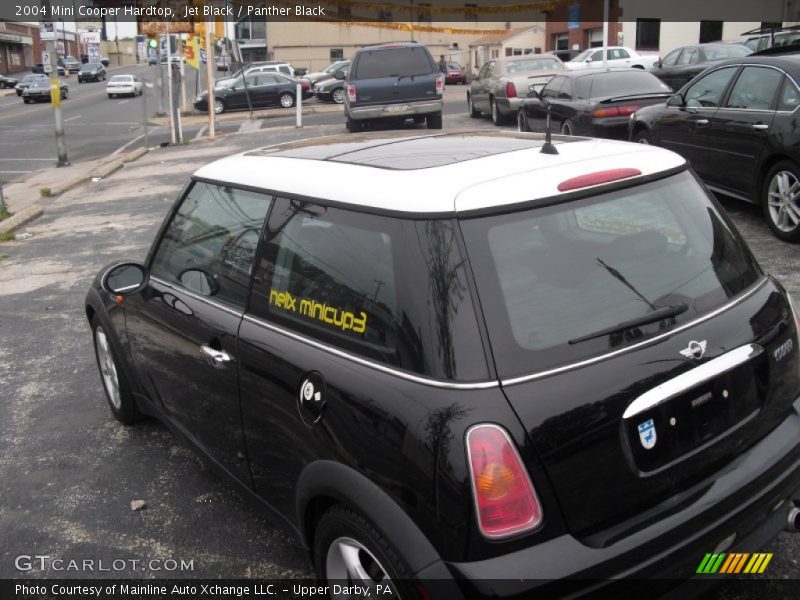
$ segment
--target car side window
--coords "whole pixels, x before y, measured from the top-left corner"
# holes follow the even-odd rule
[[[483,65],[478,74],[478,79],[482,79],[486,77],[487,70],[488,72],[489,63],[487,63]]]
[[[566,77],[564,83],[559,91],[557,96],[559,99],[572,100],[572,81]]]
[[[451,220],[420,220],[380,216],[277,197],[267,228],[256,268],[249,311],[254,316],[327,345],[404,370],[443,379],[480,378],[486,375],[485,363],[466,277],[465,264],[458,249],[456,224]],[[476,343],[474,348],[461,347],[468,343]]]
[[[283,65],[279,67],[279,71],[286,74],[290,74],[290,71],[288,67]]]
[[[598,51],[592,53],[590,57],[592,61],[603,61],[602,50],[598,50]]]
[[[541,96],[549,98],[554,98],[558,97],[559,92],[567,78],[560,76],[556,76],[551,79],[545,86],[541,92]]]
[[[687,107],[718,107],[725,91],[734,74],[739,67],[733,66],[719,69],[708,74],[689,87],[685,95],[685,103]]]
[[[246,303],[256,250],[271,202],[271,196],[220,185],[196,182],[185,196],[164,233],[150,267],[151,274],[167,282],[238,309],[243,309]]]
[[[681,66],[685,65],[696,64],[698,56],[697,49],[695,48],[685,48],[676,64]]]
[[[612,59],[626,59],[631,58],[629,54],[626,50],[622,49],[615,49],[610,52]]]
[[[675,65],[683,49],[678,49],[669,53],[662,61],[662,66],[666,67],[670,67]]]
[[[778,110],[793,112],[800,103],[800,92],[794,82],[788,77],[784,77],[784,81],[779,100]]]
[[[488,64],[487,69],[486,76],[487,78],[491,78],[495,76],[495,62],[493,61]]]
[[[769,110],[773,108],[776,93],[783,80],[783,73],[775,69],[763,67],[747,66],[742,71],[735,83],[725,106],[731,108],[757,110]]]

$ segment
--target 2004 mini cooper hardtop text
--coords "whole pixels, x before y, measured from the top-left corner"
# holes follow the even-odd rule
[[[114,416],[128,424],[143,414],[158,416],[266,506],[304,541],[322,579],[349,585],[392,585],[402,599],[596,592],[610,577],[643,578],[650,597],[693,575],[704,553],[718,549],[753,551],[785,527],[795,528],[800,477],[800,388],[796,309],[779,283],[763,273],[734,227],[680,156],[656,147],[572,137],[555,139],[542,153],[544,138],[533,134],[469,132],[426,135],[415,132],[325,138],[264,148],[215,162],[197,171],[168,215],[144,263],[114,263],[100,272],[85,301],[102,380]]]

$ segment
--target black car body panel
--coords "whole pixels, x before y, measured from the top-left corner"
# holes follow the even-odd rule
[[[242,110],[250,108],[261,108],[275,106],[280,106],[280,97],[285,94],[289,94],[294,98],[296,94],[296,86],[300,81],[278,73],[266,72],[247,75],[245,81],[241,78],[233,80],[228,86],[214,89],[215,99],[223,102],[226,110]],[[194,102],[195,110],[208,111],[207,93],[203,92]],[[310,90],[303,89],[303,98],[310,96]]]
[[[121,299],[104,290],[99,275],[86,298],[87,318],[100,320],[119,347],[141,411],[159,417],[274,513],[280,522],[313,548],[316,520],[335,502],[350,505],[378,525],[434,599],[467,596],[527,597],[536,586],[586,594],[609,577],[684,578],[694,573],[698,558],[735,533],[743,551],[753,551],[785,526],[787,501],[797,498],[800,481],[800,366],[796,321],[781,285],[764,275],[725,216],[684,166],[640,183],[611,185],[523,206],[497,208],[480,215],[426,215],[362,211],[359,207],[194,177],[166,218],[144,263],[150,274],[146,287]],[[597,239],[604,242],[602,257],[651,255],[668,277],[671,266],[707,260],[713,289],[710,296],[675,291],[688,306],[675,319],[637,327],[624,336],[604,335],[587,343],[532,350],[515,346],[503,331],[518,324],[501,305],[504,281],[494,281],[491,253],[482,251],[496,225],[516,226],[534,217],[543,236],[550,216],[674,184],[688,186],[704,199],[696,208],[711,232],[710,252],[692,247],[686,256],[671,247],[691,234],[667,228],[656,248],[642,230],[627,234],[597,218],[586,220],[569,251],[569,263],[558,274],[537,263],[541,279],[578,277],[579,253],[596,269]],[[489,541],[478,528],[466,448],[468,429],[484,422],[504,427],[535,487],[545,520],[535,529],[503,541]],[[402,167],[412,149],[431,140],[416,135],[404,151],[401,139],[383,136],[348,143],[348,154],[303,142],[268,149],[280,159],[360,161],[375,168]],[[642,395],[749,344],[761,350],[739,366],[643,410],[629,423],[627,411]],[[285,306],[306,297],[340,308],[362,302],[375,328],[361,340],[298,318]],[[340,264],[381,265],[387,237],[401,249],[392,280],[368,277],[369,294],[339,282]],[[222,204],[229,196],[248,225],[239,236],[190,214],[209,197]],[[210,260],[219,260],[217,284],[236,294],[211,298],[185,283],[183,275]],[[477,152],[513,151],[504,140],[461,134],[452,144],[472,144],[459,159],[453,151],[430,155],[428,168],[445,154],[452,163],[473,159]],[[620,260],[619,270],[595,269],[606,285],[628,294],[637,278]],[[362,239],[357,253],[342,247],[336,226],[381,232]],[[642,419],[654,419],[660,442],[652,454],[632,429]],[[322,404],[303,404],[303,382],[315,376]],[[396,326],[396,352],[387,351],[380,323]],[[203,359],[204,345],[231,359],[223,366]],[[185,230],[196,240],[218,243],[186,250],[179,235]],[[691,340],[705,340],[703,357],[685,355]],[[499,236],[509,253],[528,251],[507,235]],[[318,255],[330,263],[327,271],[311,259]],[[399,298],[401,317],[389,300]],[[543,581],[572,576],[570,583]],[[216,247],[220,259],[203,253]],[[475,580],[453,584],[451,577]]]
[[[672,51],[649,70],[653,74],[660,78],[672,88],[678,90],[700,73],[712,66],[728,59],[744,57],[753,51],[741,44],[720,43],[716,42],[683,47]]]

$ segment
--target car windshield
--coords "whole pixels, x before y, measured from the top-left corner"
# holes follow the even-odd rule
[[[504,377],[529,373],[534,369],[543,369],[603,353],[655,335],[714,310],[754,284],[761,274],[728,220],[688,170],[660,180],[578,200],[494,216],[461,220],[469,257],[474,269],[496,362]],[[580,339],[663,309],[682,309],[678,315],[586,340]]]
[[[111,78],[110,82],[123,83],[129,83],[133,81],[133,77],[128,75],[118,75]]]
[[[752,53],[752,50],[746,46],[739,44],[722,44],[718,45],[708,46],[701,48],[706,61],[721,60],[731,58],[738,58],[746,56]]]
[[[506,64],[507,71],[510,73],[526,72],[544,70],[563,70],[560,63],[554,59],[550,58],[532,58],[528,59],[511,61]]]
[[[593,49],[589,49],[585,50],[570,60],[569,62],[577,62],[585,60],[592,53],[597,49],[591,48]]]
[[[577,97],[586,99],[593,98],[606,98],[616,96],[623,96],[639,94],[662,93],[669,93],[671,88],[655,76],[649,73],[639,70],[631,69],[608,72],[602,72],[577,78],[575,89]]]
[[[344,61],[338,61],[333,63],[327,68],[326,68],[324,72],[329,73],[331,73],[337,70],[340,66],[344,64]]]
[[[356,67],[357,71],[353,79],[360,80],[387,77],[405,77],[432,73],[435,69],[426,49],[421,46],[412,46],[399,48],[368,50],[360,52]]]
[[[85,72],[90,71],[94,71],[96,70],[101,66],[97,63],[88,63],[90,64],[86,64],[81,67],[81,71]]]
[[[26,75],[23,79],[24,82],[31,82],[42,79],[46,79],[46,76],[39,74],[34,74],[32,75]]]
[[[49,80],[45,78],[41,79],[36,79],[32,81],[30,87],[40,87],[44,88],[49,86]]]

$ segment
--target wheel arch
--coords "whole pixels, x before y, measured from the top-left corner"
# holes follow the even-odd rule
[[[756,169],[755,180],[753,188],[752,200],[759,204],[761,197],[761,193],[765,183],[767,174],[777,163],[784,161],[789,161],[797,164],[797,161],[793,160],[789,155],[781,153],[773,153],[764,158],[761,163],[760,167]]]
[[[384,491],[367,477],[350,467],[336,461],[318,460],[306,466],[298,479],[296,490],[296,503],[297,519],[303,543],[309,548],[313,548],[315,527],[323,513],[335,504],[344,504],[360,512],[368,519],[389,539],[412,570],[414,574],[440,560],[439,555],[430,542],[404,510]]]

